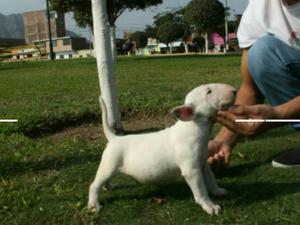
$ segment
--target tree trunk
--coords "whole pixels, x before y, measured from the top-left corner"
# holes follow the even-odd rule
[[[170,42],[169,47],[170,54],[173,54],[173,47],[172,49],[173,44],[171,43]]]
[[[189,53],[188,46],[187,42],[184,42],[185,53],[188,54]]]
[[[205,35],[205,52],[208,53],[208,32],[206,32]]]
[[[110,31],[111,46],[112,54],[114,62],[116,61],[117,50],[116,47],[116,39],[115,26],[111,26],[109,27]]]
[[[116,88],[115,74],[115,70],[112,52],[110,35],[108,23],[107,8],[107,2],[102,0],[92,0],[92,10],[94,25],[93,24],[94,31],[95,45],[94,47],[96,55],[97,60],[98,74],[100,84],[101,94],[106,104],[108,113],[108,122],[110,126],[114,129],[122,129],[120,118],[119,107]]]

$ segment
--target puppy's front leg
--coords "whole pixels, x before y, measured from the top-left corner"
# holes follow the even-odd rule
[[[190,188],[191,188],[195,200],[197,204],[198,204],[202,207],[204,211],[211,215],[218,215],[221,211],[221,207],[218,205],[213,203],[210,199],[207,192],[203,178],[202,171],[200,168],[194,169],[196,168],[187,167],[182,169],[182,174]]]
[[[223,188],[220,188],[217,184],[215,177],[212,171],[210,166],[206,163],[205,164],[203,167],[203,173],[206,185],[207,188],[210,193],[216,196],[223,196],[227,194],[228,194],[227,190]]]

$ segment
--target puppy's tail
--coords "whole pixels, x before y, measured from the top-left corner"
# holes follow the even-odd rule
[[[117,136],[114,133],[114,132],[111,128],[108,123],[107,108],[103,98],[102,97],[101,95],[99,98],[99,99],[102,111],[102,121],[104,133],[108,141],[112,139]]]

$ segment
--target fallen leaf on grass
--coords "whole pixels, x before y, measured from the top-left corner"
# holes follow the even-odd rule
[[[167,201],[163,198],[155,197],[153,197],[148,200],[150,204],[151,203],[162,204],[166,202]]]
[[[240,159],[246,160],[249,158],[244,154],[242,154],[242,153],[238,151],[237,154]]]

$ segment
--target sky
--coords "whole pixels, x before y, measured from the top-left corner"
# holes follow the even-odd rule
[[[159,5],[155,7],[151,7],[142,12],[142,10],[136,11],[126,11],[120,16],[116,22],[117,26],[117,37],[122,37],[124,31],[130,31],[143,30],[146,25],[152,25],[153,21],[153,16],[161,12],[185,6],[190,0],[163,0],[163,4]],[[46,0],[0,0],[0,13],[7,15],[14,13],[22,13],[28,11],[38,10],[46,8]],[[81,29],[77,27],[75,22],[72,18],[72,14],[67,12],[66,17],[66,28],[77,33],[82,36],[90,38],[90,33],[89,29]],[[248,4],[248,0],[227,0],[228,5],[231,9],[231,15],[237,14],[241,14],[244,10]],[[225,4],[225,0],[219,0],[224,4]]]

